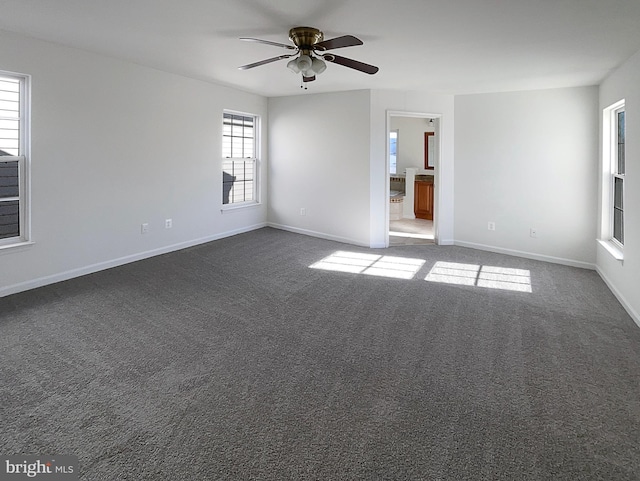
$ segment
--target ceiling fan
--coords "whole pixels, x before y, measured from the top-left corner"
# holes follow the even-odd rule
[[[287,67],[295,73],[301,73],[303,82],[310,82],[315,80],[317,75],[321,74],[326,68],[326,61],[354,69],[372,75],[379,71],[378,67],[330,53],[324,53],[325,51],[345,47],[364,45],[361,40],[351,35],[340,36],[329,40],[324,40],[323,32],[313,27],[294,27],[289,32],[289,38],[295,46],[286,44],[253,38],[244,37],[240,40],[256,42],[296,51],[294,53],[281,55],[239,67],[240,70],[246,70],[280,60],[295,57],[287,63]]]

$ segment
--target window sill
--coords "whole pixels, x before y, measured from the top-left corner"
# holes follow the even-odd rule
[[[610,241],[598,240],[598,243],[611,255],[618,261],[622,262],[624,258],[622,249]]]
[[[255,207],[262,205],[260,202],[245,202],[247,203],[235,204],[229,204],[223,205],[224,206],[220,208],[222,213],[250,208]]]
[[[14,243],[8,244],[0,245],[0,254],[5,253],[16,250],[20,250],[21,248],[25,248],[35,244],[33,241],[19,241]]]

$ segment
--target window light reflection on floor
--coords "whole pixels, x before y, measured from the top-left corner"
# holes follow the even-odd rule
[[[426,281],[442,283],[482,287],[486,288],[499,289],[531,293],[531,276],[529,270],[469,264],[445,262],[438,261],[433,267],[425,279]]]
[[[412,238],[421,239],[425,239],[434,240],[434,235],[432,234],[424,234],[410,233],[395,231],[389,231],[389,236],[396,237]]]
[[[426,261],[421,259],[387,256],[349,252],[345,251],[338,251],[308,267],[318,269],[336,271],[403,279],[412,279]]]
[[[425,281],[506,290],[532,293],[530,270],[471,264],[437,261],[426,277]],[[402,279],[413,279],[424,264],[425,260],[420,259],[341,251],[337,251],[308,267],[315,269],[370,275]]]

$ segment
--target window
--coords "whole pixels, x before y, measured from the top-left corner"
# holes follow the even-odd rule
[[[625,111],[623,107],[615,111],[615,121],[616,125],[615,132],[615,149],[613,163],[613,173],[612,177],[613,183],[613,224],[612,229],[613,235],[613,239],[624,246],[624,186],[625,164]]]
[[[224,112],[223,117],[223,140],[222,144],[223,154],[223,196],[222,201],[223,205],[257,203],[256,173],[257,155],[257,132],[258,118],[250,115],[228,112]]]
[[[27,241],[28,237],[27,172],[27,110],[28,77],[0,72],[0,247]]]
[[[625,170],[625,104],[623,99],[603,110],[603,154],[602,212],[602,218],[600,242],[615,258],[622,260],[622,251],[624,244],[624,224],[625,194],[624,190]]]
[[[397,174],[397,150],[398,130],[394,130],[389,132],[389,156],[390,174]]]

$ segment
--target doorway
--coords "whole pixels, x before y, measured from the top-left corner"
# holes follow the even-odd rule
[[[441,153],[441,114],[407,112],[403,111],[387,111],[387,161],[389,203],[387,223],[387,246],[432,244],[437,243],[437,220],[438,216],[434,192],[438,190],[439,168]]]

